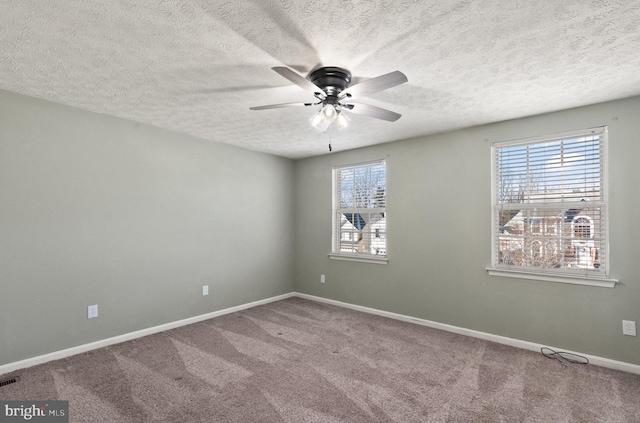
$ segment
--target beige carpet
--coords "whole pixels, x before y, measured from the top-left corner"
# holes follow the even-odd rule
[[[540,354],[298,298],[281,301],[19,371],[1,377],[19,376],[19,382],[0,387],[0,400],[69,400],[71,422],[455,422],[640,422],[640,376],[588,365],[571,364],[566,368]]]

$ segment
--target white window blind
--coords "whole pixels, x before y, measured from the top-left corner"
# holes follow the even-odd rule
[[[333,244],[332,251],[333,255],[386,258],[386,162],[382,160],[378,161],[338,167],[334,167],[334,191]]]
[[[608,278],[608,234],[606,176],[605,172],[607,131],[606,126],[543,138],[495,143],[493,147],[494,161],[493,188],[493,267],[497,269],[509,269],[536,274],[550,274],[587,278]]]

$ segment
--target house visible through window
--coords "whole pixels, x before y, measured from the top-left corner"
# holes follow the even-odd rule
[[[332,258],[358,259],[367,260],[386,259],[386,164],[384,160],[338,167],[334,168],[334,199],[333,222],[333,237]]]
[[[558,277],[608,279],[608,241],[606,175],[606,148],[607,134],[606,127],[602,127],[549,137],[496,143],[493,145],[494,163],[493,182],[494,186],[492,227],[493,231],[493,262],[491,270],[509,270],[532,275],[554,275]]]

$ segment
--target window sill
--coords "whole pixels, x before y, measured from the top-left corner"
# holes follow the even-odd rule
[[[489,275],[514,278],[543,281],[563,283],[610,288],[614,288],[619,281],[617,279],[585,277],[553,274],[548,274],[529,272],[507,269],[487,268]]]
[[[328,255],[330,259],[337,260],[352,261],[369,263],[380,264],[387,264],[389,259],[385,256],[375,256],[343,254],[333,253],[329,253]]]

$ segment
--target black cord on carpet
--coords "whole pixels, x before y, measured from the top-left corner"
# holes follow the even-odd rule
[[[577,364],[589,364],[589,360],[585,357],[580,355],[575,354],[561,351],[557,352],[550,348],[546,347],[542,347],[541,352],[545,357],[551,359],[558,360],[563,367],[567,369],[567,365],[565,362]]]

